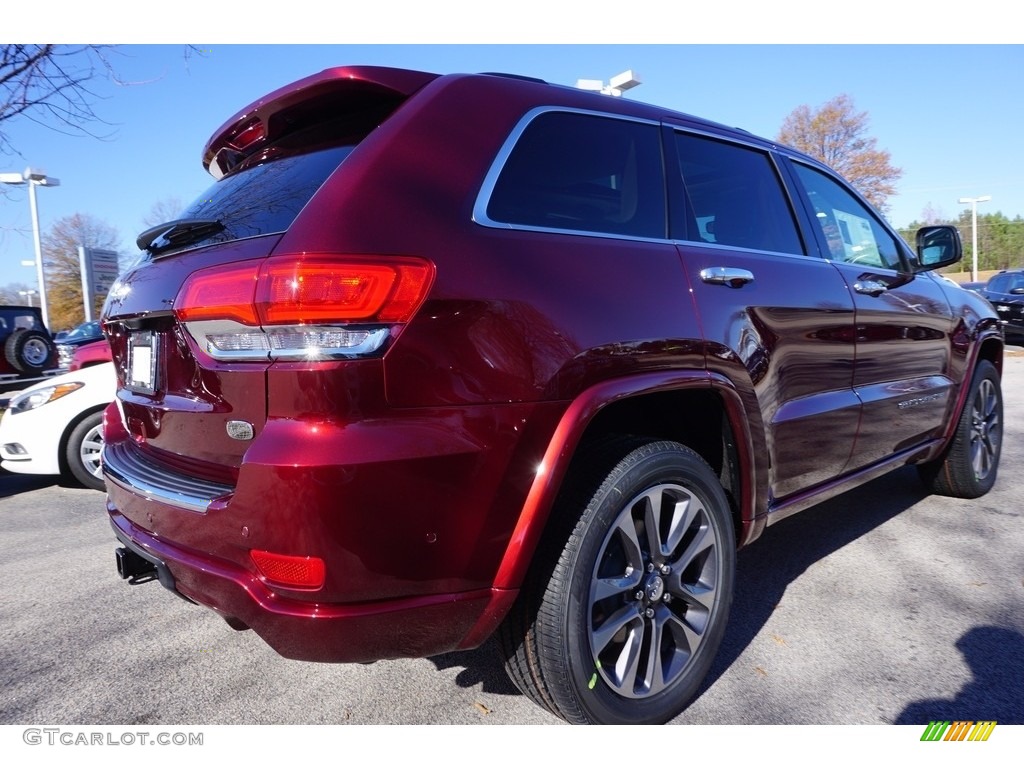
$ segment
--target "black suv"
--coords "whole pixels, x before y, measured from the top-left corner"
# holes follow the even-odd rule
[[[55,368],[57,357],[55,346],[50,335],[43,322],[40,309],[31,306],[7,305],[0,308],[0,391],[24,386],[30,381],[42,376],[45,371]]]
[[[995,308],[999,316],[1007,342],[1014,344],[1024,344],[1024,269],[1005,270],[992,276],[980,292]]]

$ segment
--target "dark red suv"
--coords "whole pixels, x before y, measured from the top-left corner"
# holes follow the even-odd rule
[[[931,489],[966,498],[983,495],[995,482],[1002,432],[1000,324],[988,303],[933,272],[961,258],[960,236],[950,227],[923,228],[914,252],[843,180],[813,160],[744,132],[652,106],[508,75],[438,75],[374,67],[331,69],[271,93],[224,123],[204,150],[203,163],[218,181],[177,219],[139,236],[147,258],[112,289],[103,317],[119,376],[117,401],[107,412],[104,463],[120,574],[134,582],[153,579],[220,614],[236,629],[252,628],[281,654],[294,659],[356,662],[474,648],[498,632],[511,678],[533,701],[571,722],[648,723],[670,720],[694,697],[723,636],[733,590],[736,552],[772,522],[895,468],[914,463]]]

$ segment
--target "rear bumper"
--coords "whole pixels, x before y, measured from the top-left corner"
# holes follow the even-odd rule
[[[430,656],[461,648],[476,647],[492,632],[515,599],[516,591],[490,590],[420,597],[363,604],[341,605],[300,601],[281,597],[252,574],[228,562],[191,551],[162,540],[141,529],[116,511],[108,501],[108,513],[117,538],[126,546],[164,568],[159,581],[183,597],[218,612],[234,629],[252,629],[280,655],[297,660],[328,662],[365,662],[388,658]]]
[[[516,590],[495,588],[495,574],[508,548],[551,426],[561,409],[554,405],[511,404],[403,412],[394,418],[341,424],[284,419],[270,420],[246,452],[235,483],[213,482],[126,436],[114,412],[108,411],[104,458],[108,512],[119,539],[130,550],[167,568],[160,581],[187,599],[218,611],[235,628],[252,628],[281,655],[295,659],[344,662],[430,655],[478,646],[493,632],[515,599]],[[316,589],[269,581],[252,560],[252,551],[321,559],[325,567],[324,583]],[[523,424],[539,422],[544,439],[523,441]]]

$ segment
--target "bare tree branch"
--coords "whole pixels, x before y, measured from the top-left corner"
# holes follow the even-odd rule
[[[13,151],[6,128],[7,121],[20,117],[65,134],[101,137],[93,131],[93,126],[103,123],[94,110],[92,105],[102,97],[90,88],[90,83],[111,69],[104,55],[110,46],[15,45],[0,45],[0,152],[9,154]]]

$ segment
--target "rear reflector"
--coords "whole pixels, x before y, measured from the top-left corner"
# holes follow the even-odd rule
[[[259,550],[251,550],[250,555],[261,574],[267,581],[279,586],[300,589],[318,589],[323,586],[325,578],[325,565],[321,558],[285,555]]]

